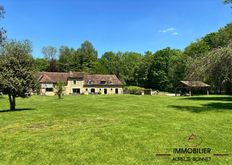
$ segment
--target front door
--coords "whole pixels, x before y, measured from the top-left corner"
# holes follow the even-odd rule
[[[73,94],[80,94],[80,88],[73,88],[72,91],[73,89]]]
[[[115,94],[118,94],[118,88],[115,89]]]
[[[91,94],[95,94],[95,89],[93,88],[91,88]]]
[[[104,94],[107,94],[107,89],[104,89]]]

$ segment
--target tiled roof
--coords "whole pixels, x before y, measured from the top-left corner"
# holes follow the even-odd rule
[[[96,74],[94,75],[85,75],[84,77],[84,81],[85,85],[103,85],[101,86],[108,85],[122,85],[121,81],[118,79],[116,75],[104,75]]]
[[[122,85],[121,81],[118,79],[116,75],[103,75],[97,74],[93,75],[89,75],[79,72],[40,72],[36,74],[36,77],[40,84],[41,83],[56,83],[60,81],[63,82],[67,82],[68,79],[73,78],[83,79],[84,81],[85,86],[102,85],[102,86],[109,85]]]
[[[56,83],[60,81],[61,82],[67,82],[68,78],[83,78],[84,74],[80,72],[38,72],[36,76],[39,82],[42,83]]]
[[[185,85],[185,86],[199,88],[205,87],[209,87],[211,86],[201,81],[181,81],[181,83]]]

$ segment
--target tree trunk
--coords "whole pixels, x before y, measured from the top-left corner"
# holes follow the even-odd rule
[[[13,111],[15,110],[15,96],[10,94],[8,94],[10,105],[10,110]]]

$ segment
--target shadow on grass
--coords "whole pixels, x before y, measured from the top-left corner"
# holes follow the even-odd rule
[[[229,96],[216,97],[204,96],[206,97],[200,96],[202,97],[198,96],[194,97],[195,96],[192,97],[188,97],[182,99],[186,100],[191,100],[202,101],[200,100],[205,101],[203,100],[208,101],[232,101],[232,96],[231,96],[227,95]]]
[[[0,110],[0,113],[8,112],[12,112],[23,111],[35,110],[37,109],[31,108],[17,108],[17,109],[13,111],[8,109],[6,110]]]
[[[168,107],[174,108],[178,110],[185,111],[189,111],[195,113],[197,113],[209,111],[217,111],[232,110],[232,103],[208,103],[210,104],[205,104],[200,107],[194,106],[183,106],[171,105]]]

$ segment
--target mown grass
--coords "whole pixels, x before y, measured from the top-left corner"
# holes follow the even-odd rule
[[[7,97],[0,99],[0,164],[68,164],[173,164],[232,164],[232,100],[230,96],[177,97],[151,96],[116,95],[97,96],[67,96],[60,100],[55,97],[36,96],[26,99],[17,99],[17,111],[13,112],[8,111],[8,103]],[[171,148],[178,147],[176,148],[185,147],[185,137],[189,136],[193,133],[202,139],[202,143],[198,147],[205,147],[213,149],[211,155],[207,155],[212,157],[211,162],[175,162],[170,159],[173,157],[157,157],[156,153],[172,153]],[[213,153],[227,153],[231,155],[225,157],[216,157],[212,156]]]

